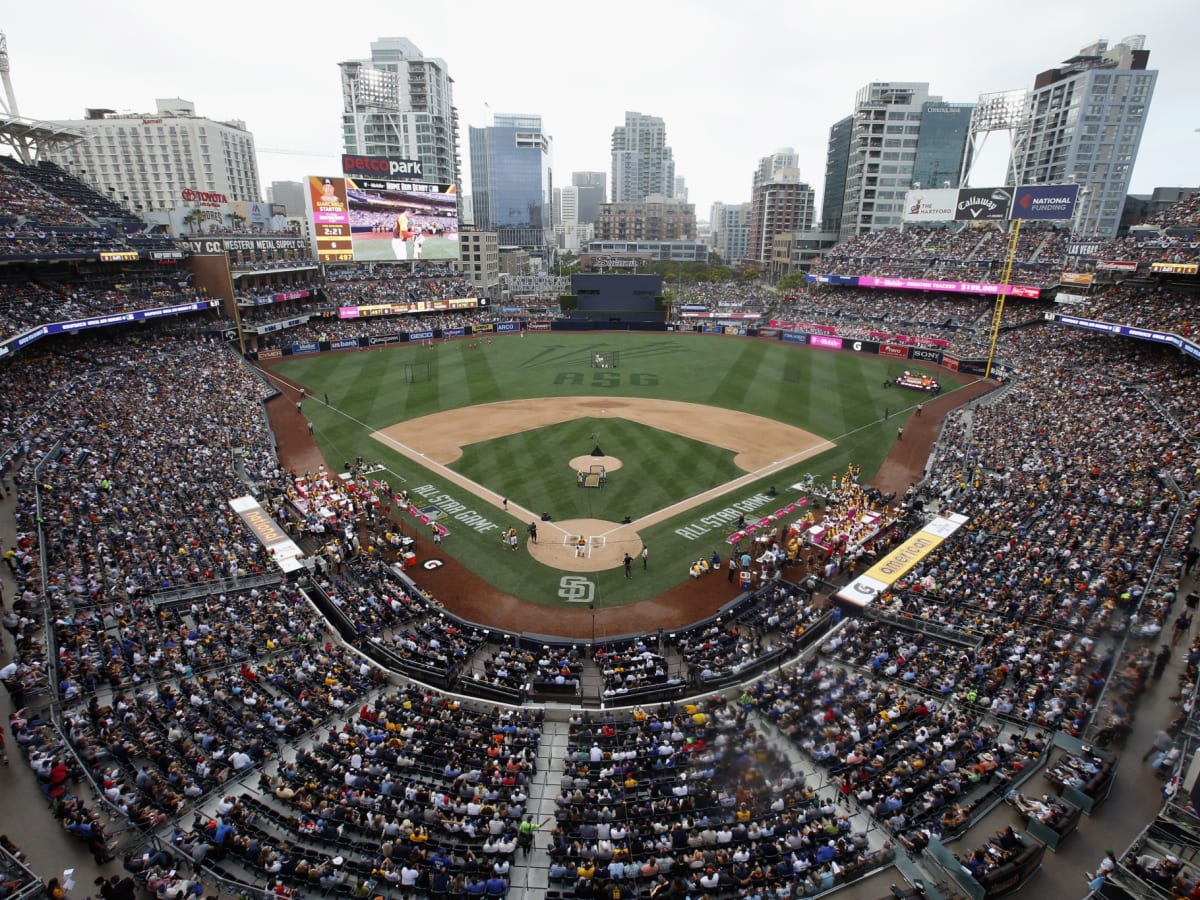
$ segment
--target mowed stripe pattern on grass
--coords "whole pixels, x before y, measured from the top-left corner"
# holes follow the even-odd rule
[[[463,500],[440,476],[372,438],[372,433],[420,416],[480,403],[514,399],[573,396],[660,398],[736,409],[790,424],[837,441],[838,447],[651,528],[644,534],[660,564],[637,581],[595,576],[608,605],[652,596],[686,578],[684,566],[672,564],[698,552],[696,544],[676,534],[676,528],[724,507],[735,500],[774,485],[781,490],[810,472],[824,480],[854,461],[869,479],[886,455],[919,395],[882,387],[883,380],[908,369],[938,373],[938,368],[871,356],[829,352],[785,344],[706,335],[532,333],[522,337],[503,335],[473,351],[466,340],[347,353],[305,355],[281,362],[279,372],[311,388],[316,397],[327,391],[335,409],[308,400],[305,413],[315,424],[318,443],[333,467],[357,455],[383,463],[404,478],[406,487],[433,482]],[[504,592],[553,603],[561,573],[534,565],[522,554],[496,554],[497,540],[458,527],[447,549]],[[591,353],[619,349],[622,367],[613,371],[590,369]],[[433,376],[429,383],[405,384],[405,364],[429,362]],[[645,478],[666,479],[696,461],[687,460]],[[526,524],[496,510],[496,521],[523,529]],[[538,480],[557,470],[559,463],[548,463]],[[782,458],[789,447],[771,447]],[[397,438],[403,440],[406,426],[400,424]],[[490,475],[479,480],[494,487]]]
[[[549,512],[556,518],[596,518],[620,522],[627,514],[635,519],[744,474],[734,463],[734,454],[728,450],[621,418],[596,419],[587,417],[466,446],[462,457],[449,467],[530,509]],[[573,457],[588,454],[598,444],[606,454],[622,459],[622,467],[610,475],[604,488],[578,488],[576,475],[568,464]]]

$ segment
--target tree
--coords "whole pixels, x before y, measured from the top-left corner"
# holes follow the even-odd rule
[[[781,276],[777,283],[777,287],[780,293],[785,294],[796,293],[802,290],[806,284],[804,273],[796,272]]]

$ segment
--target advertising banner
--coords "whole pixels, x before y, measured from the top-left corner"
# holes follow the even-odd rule
[[[880,593],[889,588],[952,535],[969,520],[966,516],[955,513],[935,517],[901,545],[837,593],[837,598],[859,607],[865,607],[874,601]]]
[[[491,323],[485,323],[483,324],[476,324],[471,326],[471,331],[473,334],[484,333],[490,333],[495,329]]]
[[[1099,253],[1102,243],[1098,242],[1072,242],[1068,244],[1067,253],[1068,256],[1086,257],[1093,257]]]
[[[520,322],[513,321],[498,323],[495,326],[495,332],[516,332],[520,331]]]
[[[994,187],[990,188],[966,188],[957,190],[954,221],[1002,221],[1008,219],[1013,199],[1011,189],[1004,187]]]
[[[827,349],[833,349],[838,350],[842,349],[843,343],[842,339],[822,334],[814,334],[809,336],[809,344],[812,346]]]
[[[1107,260],[1100,260],[1095,265],[1095,269],[1099,270],[1120,271],[1136,272],[1139,265],[1137,261]]]
[[[262,350],[258,352],[258,359],[273,359],[282,357],[282,351],[278,348],[271,348]]]
[[[1158,330],[1119,325],[1102,321],[1062,315],[1053,315],[1053,320],[1062,324],[1094,331],[1099,331],[1167,344],[1177,348],[1186,350],[1185,344],[1190,343],[1177,334]]]
[[[400,342],[400,334],[392,334],[390,335],[379,335],[368,337],[368,346],[382,346]]]
[[[1036,299],[1040,297],[1041,289],[1033,286],[1015,285],[1004,286],[992,283],[984,283],[939,281],[898,277],[861,276],[857,279],[859,286],[907,290],[921,290],[958,293],[995,295],[1005,291],[1008,296],[1023,298]]]
[[[856,286],[859,279],[855,276],[812,274],[806,274],[806,281],[824,284],[829,284],[847,286]]]
[[[340,177],[307,176],[313,233],[316,241],[318,259],[322,262],[342,262],[354,260],[345,179]]]
[[[943,354],[941,365],[946,368],[952,371],[959,371],[959,359],[955,357],[945,354]]]
[[[467,333],[465,327],[457,327],[453,328],[442,329],[441,334],[444,337],[454,337],[463,336]]]
[[[807,344],[810,336],[806,333],[784,330],[781,335],[782,341],[792,343],[803,344]]]
[[[1155,262],[1151,264],[1150,269],[1152,273],[1163,274],[1194,275],[1200,270],[1200,265],[1193,263]]]
[[[527,323],[526,327],[530,330],[543,331],[547,331],[551,330],[551,323],[547,321],[532,321]]]
[[[156,250],[150,252],[150,259],[157,261],[165,261],[182,260],[185,254],[179,250]]]
[[[940,350],[913,347],[909,349],[909,358],[913,360],[929,362],[937,364],[941,363],[943,355]]]
[[[763,338],[776,338],[780,332],[774,328],[762,328],[757,330],[756,335]]]
[[[1017,187],[1014,193],[1010,217],[1015,220],[1064,220],[1072,218],[1075,211],[1079,188],[1075,183],[1064,185],[1022,185]]]
[[[298,560],[304,555],[302,551],[259,503],[250,495],[229,499],[229,505],[239,516],[263,547],[268,550],[268,554],[283,571],[288,572],[295,571],[303,566]]]
[[[888,344],[881,344],[878,351],[879,355],[884,356],[903,359],[908,359],[909,347],[904,345],[894,344]]]
[[[1065,272],[1060,275],[1060,283],[1082,286],[1090,286],[1093,281],[1093,277],[1092,273]]]
[[[351,339],[343,339],[335,340],[330,342],[330,350],[358,349],[359,343],[358,339],[355,338]]]
[[[318,342],[300,342],[292,344],[292,354],[295,355],[307,353],[318,352],[320,348]]]
[[[343,154],[342,159],[342,170],[345,175],[357,178],[373,178],[377,179],[400,178],[412,178],[421,179],[424,175],[421,161],[387,157]]]
[[[1086,302],[1087,298],[1085,295],[1081,295],[1060,291],[1055,294],[1054,302],[1060,304],[1077,304]]]
[[[959,189],[911,190],[905,193],[903,222],[926,222],[951,221],[956,218],[956,207],[959,195]]]
[[[826,325],[814,323],[803,323],[799,326],[812,333],[824,334],[833,336],[837,336],[837,330],[835,326]]]
[[[406,339],[411,342],[417,341],[430,340],[434,337],[434,332],[431,330],[422,330],[424,331],[408,332],[406,335]]]
[[[879,343],[872,341],[862,340],[843,339],[843,349],[847,349],[856,352],[876,354],[879,349]]]

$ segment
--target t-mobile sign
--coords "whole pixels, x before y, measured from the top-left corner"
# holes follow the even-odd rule
[[[831,349],[842,349],[842,339],[819,334],[812,334],[809,338],[809,344],[812,346]]]
[[[1003,285],[992,283],[982,283],[943,281],[889,277],[860,276],[858,280],[859,286],[909,290],[924,290],[958,293],[997,295],[1003,292],[1009,296],[1033,299],[1039,298],[1041,291],[1036,287],[1020,285]]]

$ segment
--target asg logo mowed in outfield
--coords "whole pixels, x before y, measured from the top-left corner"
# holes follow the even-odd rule
[[[593,603],[595,592],[595,586],[592,581],[577,575],[566,575],[561,578],[558,593],[558,597],[570,603]]]

